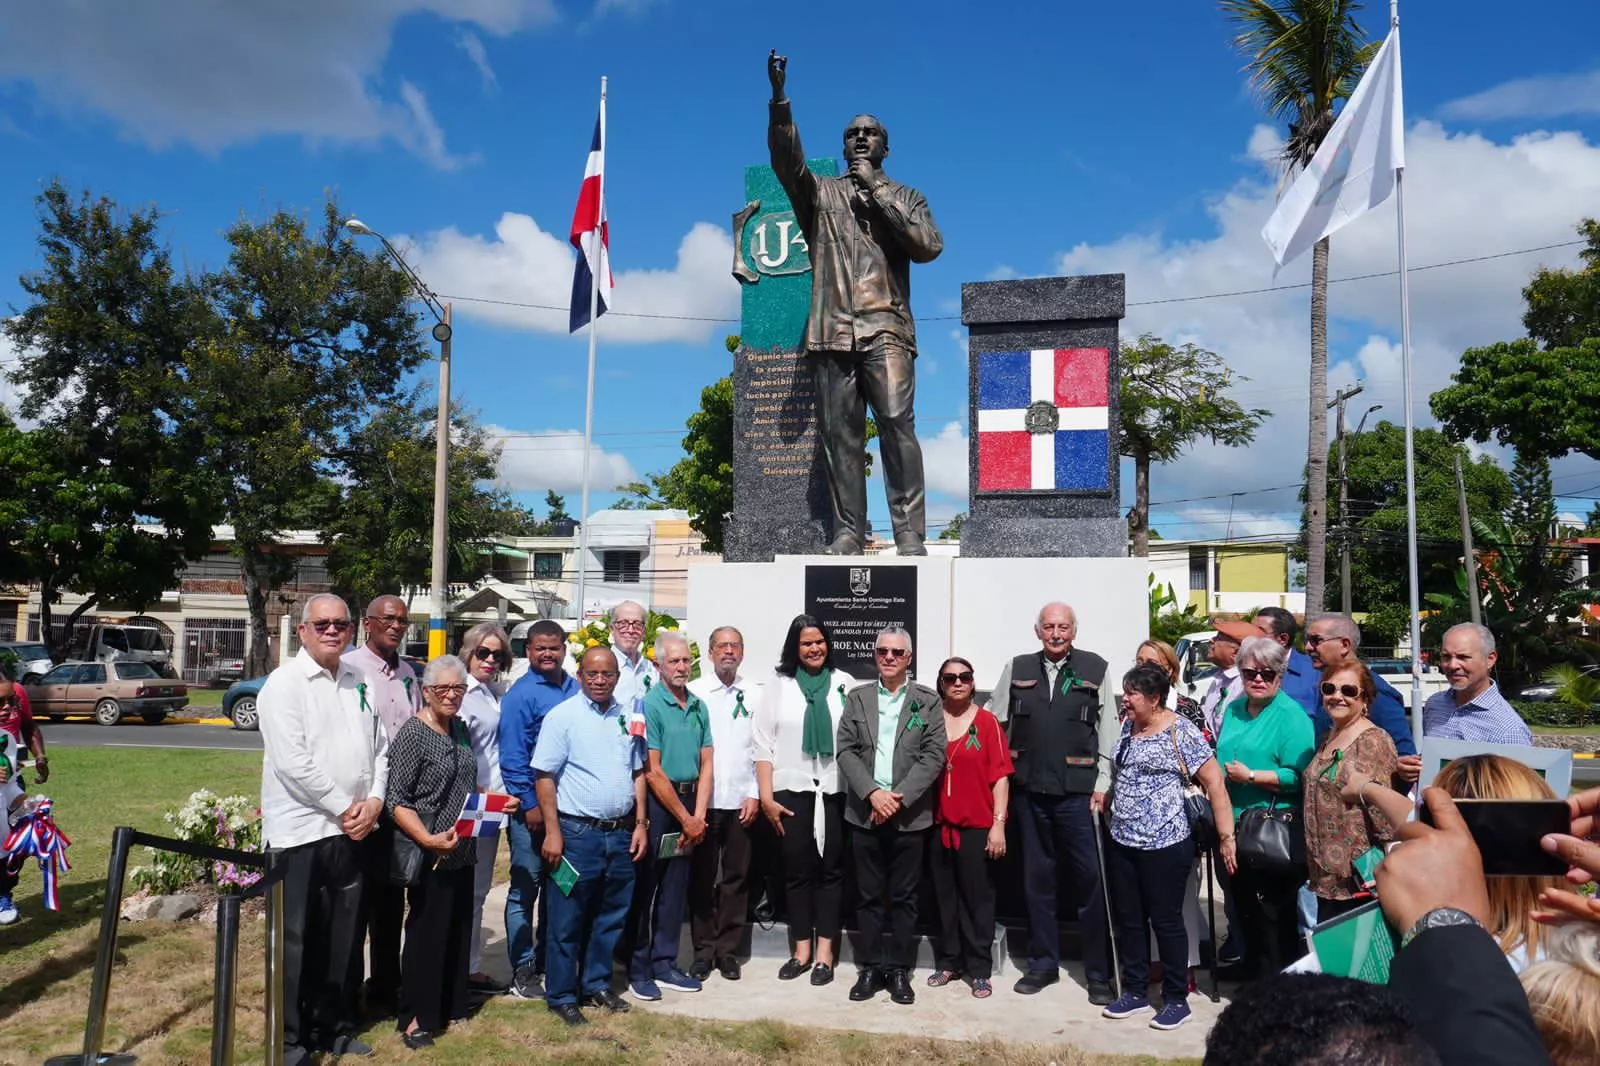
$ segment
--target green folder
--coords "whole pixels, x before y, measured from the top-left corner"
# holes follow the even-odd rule
[[[550,879],[564,896],[570,896],[572,890],[579,879],[579,873],[567,857],[563,855],[559,863],[549,876]]]
[[[1387,984],[1392,961],[1398,949],[1398,940],[1386,922],[1378,901],[1374,901],[1312,929],[1308,937],[1322,973],[1352,978],[1375,984]]]
[[[662,834],[658,851],[658,858],[663,860],[686,856],[693,850],[693,844],[683,839],[681,832],[672,832]]]

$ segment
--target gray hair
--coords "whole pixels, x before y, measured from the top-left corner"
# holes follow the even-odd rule
[[[1466,631],[1473,632],[1478,638],[1481,654],[1485,657],[1496,652],[1495,637],[1490,629],[1486,626],[1469,622],[1464,622],[1450,627],[1443,636],[1447,637],[1459,631]]]
[[[1076,626],[1076,613],[1073,607],[1063,601],[1051,601],[1041,606],[1036,617],[1036,624],[1042,623],[1044,613],[1052,607],[1056,607],[1064,609],[1070,617],[1073,625]]]
[[[1250,665],[1256,668],[1272,669],[1282,675],[1288,659],[1288,651],[1272,637],[1250,637],[1243,642],[1238,653],[1237,661],[1240,666]]]
[[[718,635],[725,632],[732,633],[738,639],[738,643],[742,646],[744,642],[743,634],[737,627],[730,625],[722,625],[712,630],[708,637],[709,644],[715,644]]]
[[[909,653],[914,650],[912,638],[909,632],[903,626],[891,625],[880,630],[875,639],[875,648],[887,636],[894,636],[903,637],[906,643],[906,649]]]
[[[303,603],[301,620],[302,624],[309,623],[312,610],[317,603],[327,601],[336,602],[344,609],[345,619],[350,621],[351,615],[349,607],[343,598],[333,593],[324,592],[315,594]]]
[[[1361,628],[1350,616],[1339,613],[1325,613],[1316,616],[1309,620],[1307,628],[1312,624],[1329,623],[1332,627],[1334,636],[1349,640],[1353,650],[1358,651],[1360,646],[1361,638]]]
[[[509,666],[512,653],[510,638],[501,626],[493,622],[484,622],[473,626],[464,634],[457,654],[462,661],[470,661],[479,645],[489,638],[494,638],[500,641],[504,664],[502,669]]]
[[[470,676],[466,666],[460,658],[455,655],[446,653],[439,656],[428,662],[423,672],[422,683],[424,687],[430,687],[437,683],[440,676],[446,672],[452,670],[458,672],[463,683],[467,681]]]
[[[692,652],[690,642],[682,632],[663,630],[657,633],[654,647],[656,660],[659,665],[663,650],[663,645],[670,644],[681,644],[687,653]]]
[[[624,600],[612,607],[609,613],[609,620],[613,625],[616,621],[619,611],[625,607],[631,607],[637,609],[640,614],[641,620],[648,621],[649,613],[645,607],[637,602],[630,600]]]

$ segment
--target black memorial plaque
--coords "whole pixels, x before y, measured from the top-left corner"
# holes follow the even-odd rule
[[[887,626],[899,626],[909,631],[915,648],[917,601],[917,567],[890,565],[806,565],[804,610],[825,623],[831,635],[834,664],[863,682],[875,677],[874,647],[878,633]]]

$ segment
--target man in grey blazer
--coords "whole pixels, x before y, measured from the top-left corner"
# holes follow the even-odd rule
[[[894,1003],[909,1004],[915,1001],[908,974],[914,964],[917,897],[933,815],[936,786],[946,759],[946,737],[940,699],[933,690],[907,679],[913,651],[910,635],[902,627],[889,627],[879,633],[874,650],[879,679],[849,692],[838,730],[836,764],[846,783],[846,819],[859,893],[857,918],[864,967],[849,994],[851,1001],[864,1001],[886,986]],[[887,946],[883,939],[886,924],[891,934]]]

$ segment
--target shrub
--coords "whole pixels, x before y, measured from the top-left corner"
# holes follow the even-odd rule
[[[186,842],[259,853],[263,850],[259,809],[253,800],[243,795],[221,796],[202,788],[193,793],[180,809],[163,814],[174,838]],[[151,865],[136,868],[132,874],[134,884],[157,894],[172,893],[193,885],[212,884],[221,895],[241,892],[260,879],[261,871],[147,847],[151,855]]]
[[[1511,700],[1512,706],[1530,727],[1562,729],[1587,726],[1593,724],[1593,711],[1589,708],[1579,708],[1558,702]]]

